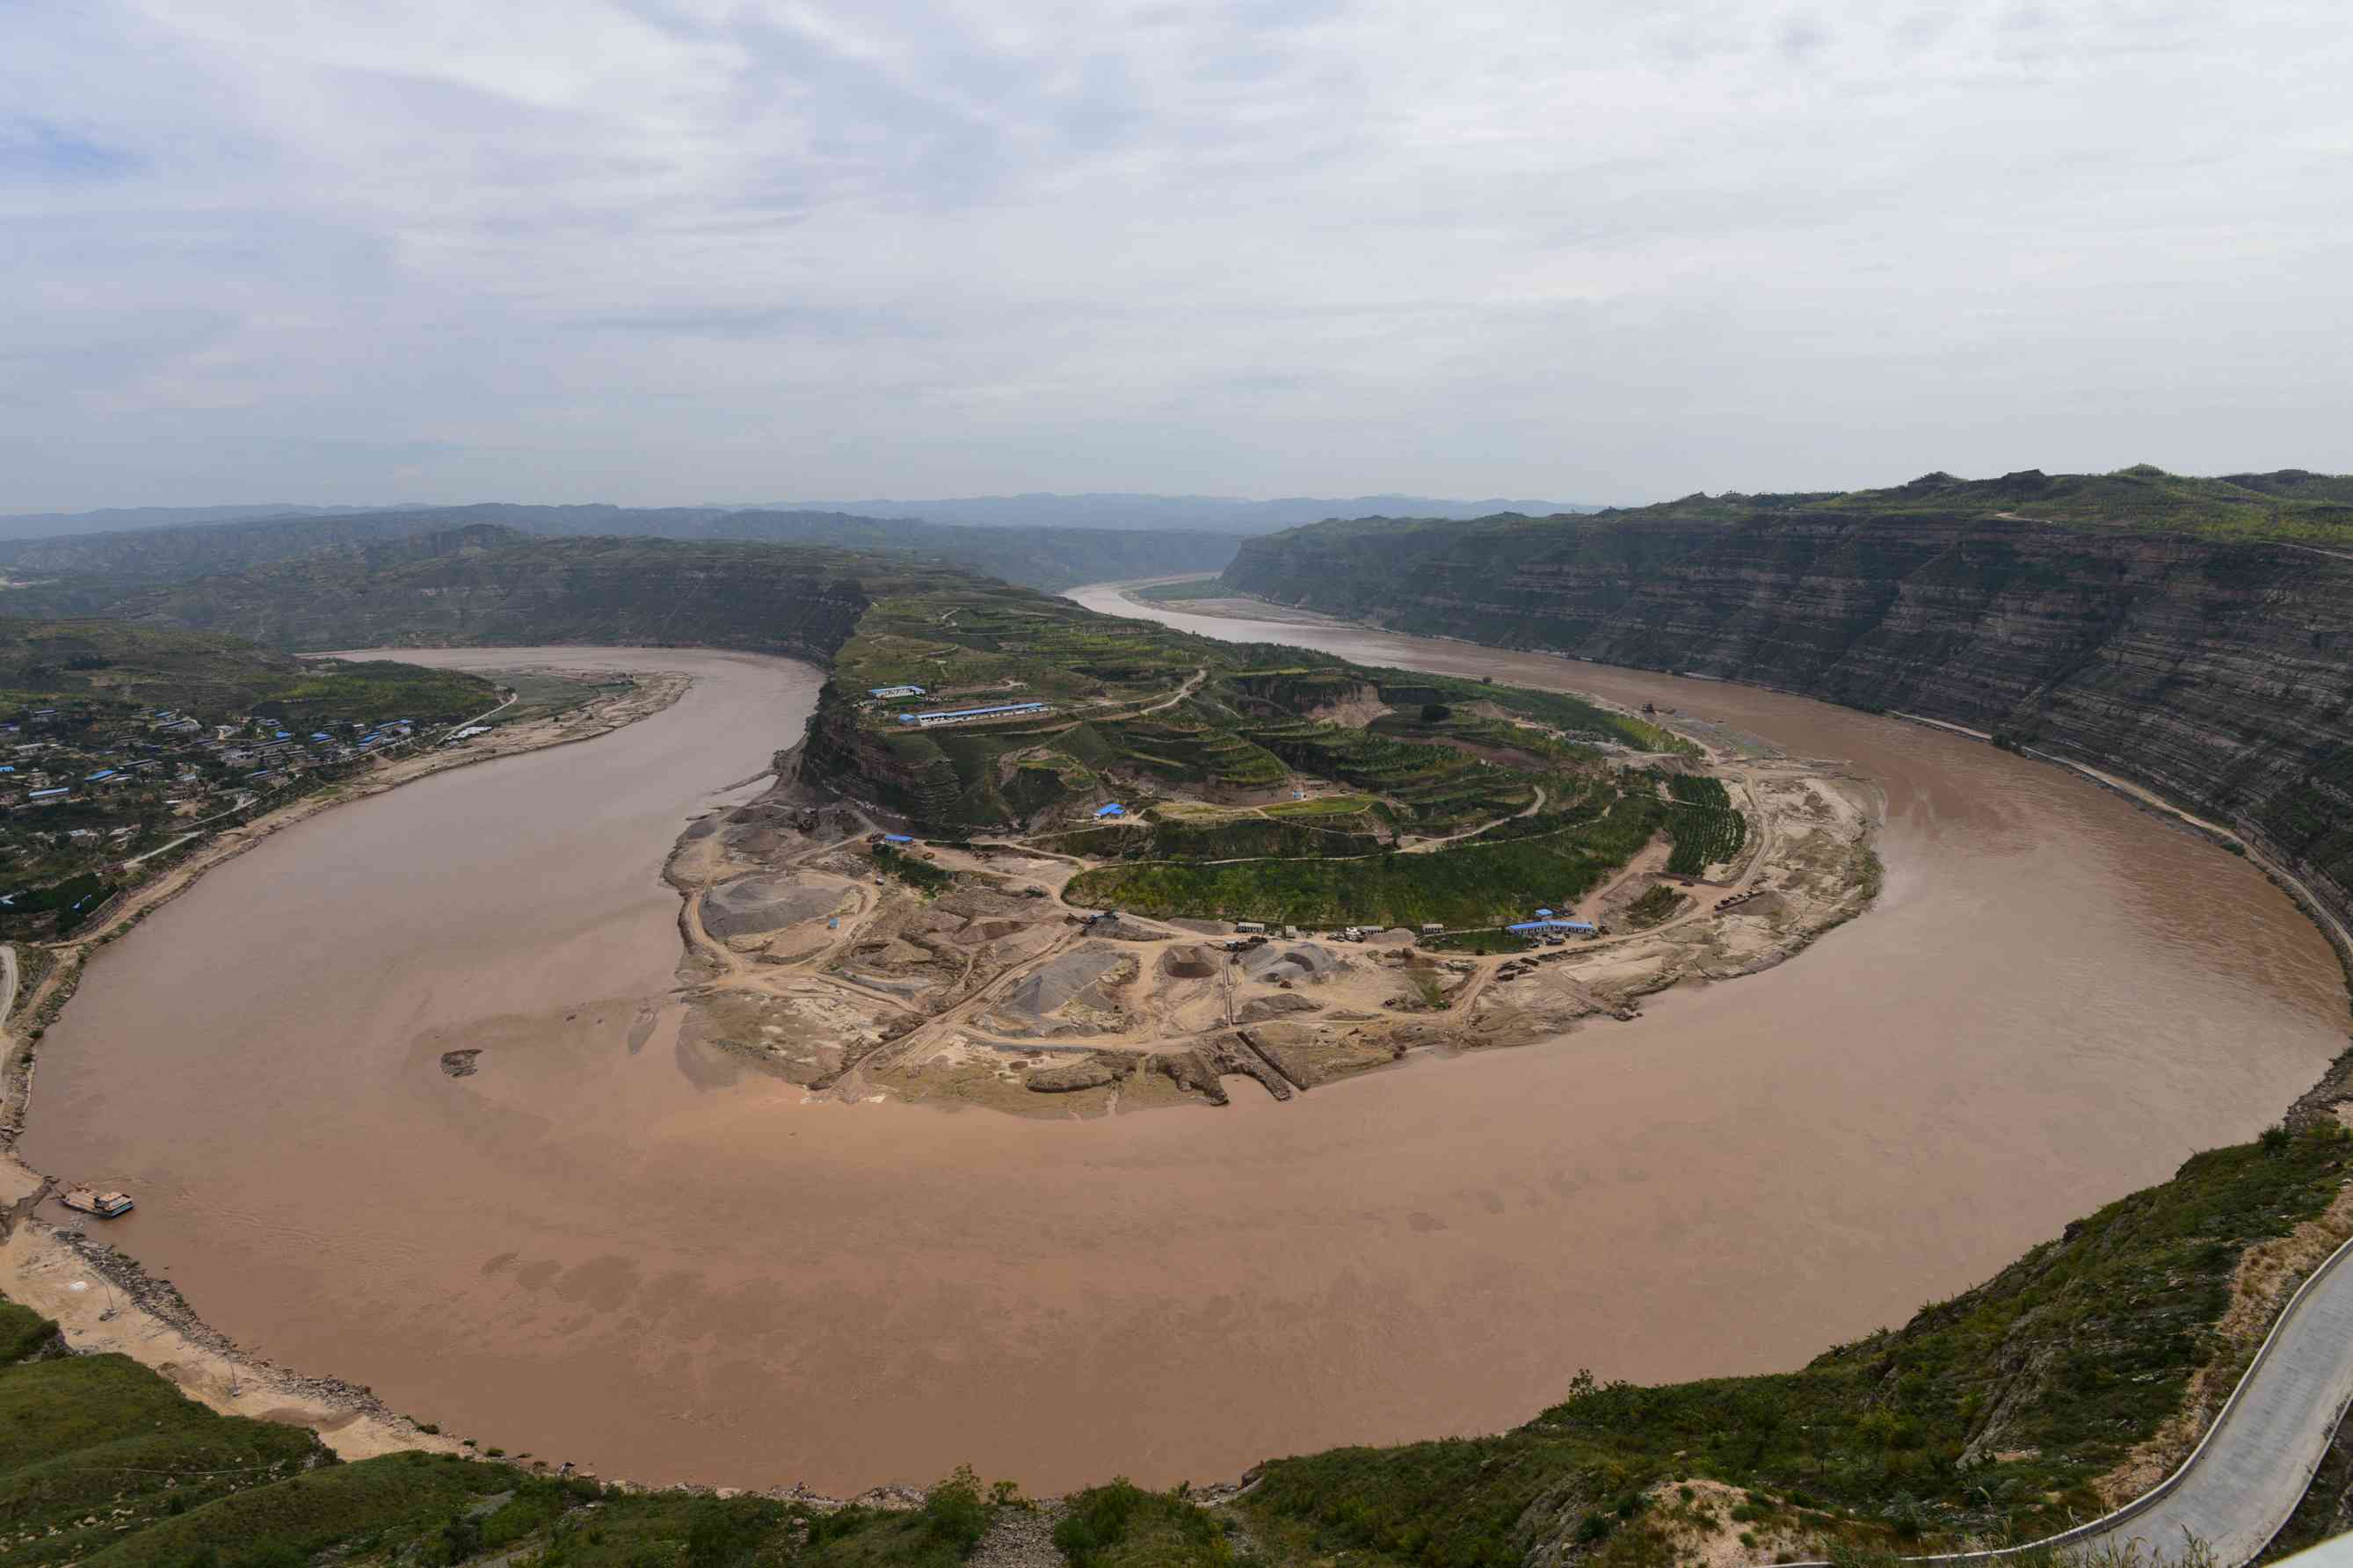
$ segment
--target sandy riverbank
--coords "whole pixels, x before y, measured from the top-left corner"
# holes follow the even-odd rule
[[[634,673],[628,690],[597,697],[576,708],[494,730],[462,748],[434,747],[391,760],[366,775],[302,797],[214,836],[126,895],[100,924],[74,941],[44,945],[0,1030],[0,1058],[6,1063],[5,1098],[0,1100],[0,1294],[55,1320],[70,1348],[83,1353],[122,1352],[172,1379],[184,1392],[218,1412],[308,1426],[345,1460],[410,1448],[467,1453],[459,1436],[432,1434],[357,1386],[332,1377],[306,1377],[241,1348],[203,1322],[175,1288],[83,1227],[54,1227],[35,1218],[32,1210],[56,1187],[58,1174],[33,1170],[16,1152],[36,1089],[40,1037],[74,995],[89,956],[194,887],[206,874],[284,831],[333,809],[452,769],[596,738],[667,709],[685,693],[691,679],[673,671]]]

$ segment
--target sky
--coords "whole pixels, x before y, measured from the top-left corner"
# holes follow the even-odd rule
[[[2353,25],[2324,2],[1948,4],[1420,0],[470,1],[0,0],[0,511],[249,501],[709,501],[1064,490],[1340,496],[1378,491],[1635,503],[1698,490],[1849,488],[1947,471],[2353,468]]]

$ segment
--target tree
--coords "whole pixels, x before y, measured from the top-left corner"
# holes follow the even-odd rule
[[[1451,709],[1442,704],[1433,702],[1425,704],[1420,709],[1420,721],[1425,724],[1438,724],[1451,717]]]

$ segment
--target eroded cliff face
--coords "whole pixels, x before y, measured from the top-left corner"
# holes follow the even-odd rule
[[[1405,630],[1756,682],[1873,710],[1899,710],[1994,731],[2134,780],[2233,829],[2298,872],[2339,915],[2353,915],[2353,558],[2286,544],[2221,542],[2159,533],[2064,528],[2021,520],[1787,512],[1728,524],[1649,520],[1514,520],[1495,525],[1403,522],[1325,524],[1246,542],[1224,580],[1248,594]]]
[[[830,679],[823,689],[800,751],[797,776],[821,787],[896,811],[915,822],[953,822],[965,787],[950,758],[925,735],[888,735],[860,723],[856,704]]]

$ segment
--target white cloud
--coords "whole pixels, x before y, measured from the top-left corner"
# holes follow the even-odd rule
[[[7,407],[0,510],[284,495],[664,500],[702,496],[1133,488],[1240,492],[1503,492],[1607,498],[1887,480],[1931,468],[2338,466],[2353,369],[2353,113],[2343,92],[2353,41],[2325,6],[1749,5],[1430,6],[1396,0],[1071,5],[992,0],[692,0],[290,7],[218,0],[61,0],[12,10],[0,56],[0,211]]]

